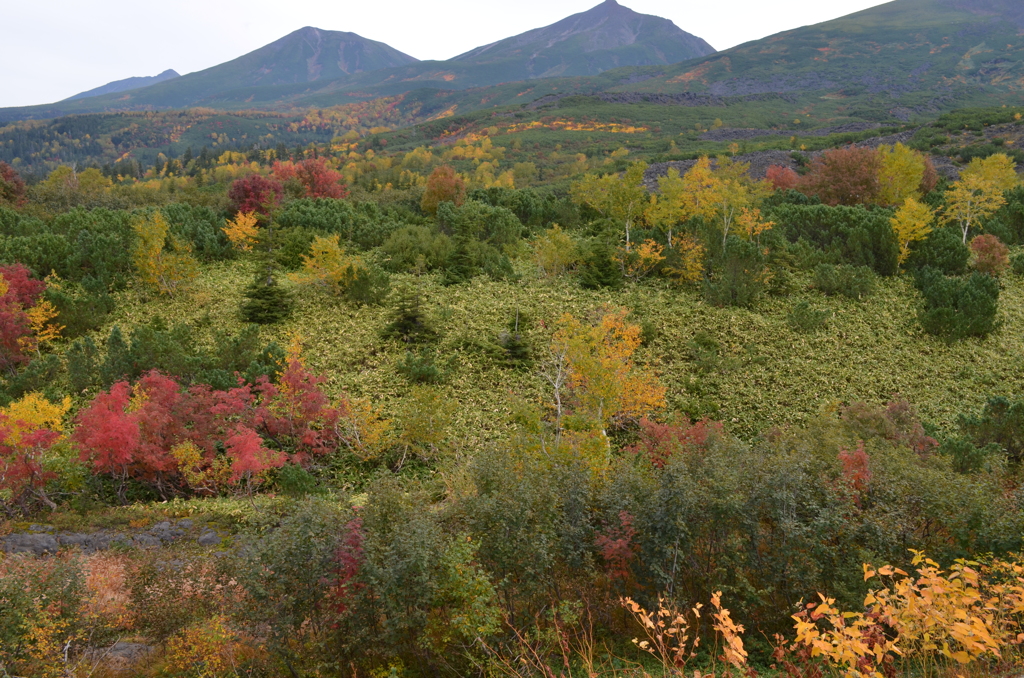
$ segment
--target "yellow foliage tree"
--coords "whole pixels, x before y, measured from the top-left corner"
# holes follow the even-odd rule
[[[579,254],[575,243],[572,237],[561,229],[557,224],[553,224],[552,228],[537,237],[533,244],[534,254],[540,276],[547,279],[551,279],[564,274],[579,261]]]
[[[575,416],[604,431],[610,424],[647,415],[663,406],[666,390],[655,375],[637,366],[632,359],[641,341],[640,327],[626,321],[628,311],[624,309],[609,309],[592,326],[567,313],[561,317],[551,342],[552,368],[547,375],[555,389],[555,404],[560,427],[565,405],[563,390],[567,389]]]
[[[890,222],[900,247],[898,259],[899,264],[903,264],[908,258],[910,251],[910,243],[926,239],[933,229],[934,214],[928,205],[919,202],[911,197],[906,197],[902,205],[891,219]]]
[[[983,158],[974,158],[961,173],[961,178],[968,177],[975,177],[983,181],[991,183],[998,191],[1003,192],[1010,190],[1017,186],[1020,181],[1016,171],[1016,163],[1006,154],[999,153]]]
[[[328,288],[333,294],[340,294],[345,290],[357,271],[364,266],[361,258],[347,255],[340,243],[340,235],[324,237],[318,236],[314,238],[309,255],[304,255],[302,269],[290,276],[296,283],[318,285]]]
[[[704,155],[682,177],[674,167],[658,181],[660,194],[652,202],[649,213],[650,219],[657,225],[666,230],[669,247],[672,247],[674,227],[695,217],[711,218],[715,213],[721,184],[712,172],[709,159]]]
[[[946,204],[944,219],[947,223],[955,223],[961,228],[963,243],[966,244],[969,232],[972,227],[980,227],[983,220],[994,213],[1005,204],[1003,192],[997,184],[974,172],[961,177],[946,194]]]
[[[666,274],[682,282],[695,282],[701,278],[707,249],[692,236],[686,235],[676,239],[672,244],[678,257],[679,262],[666,265],[664,269]]]
[[[662,245],[648,238],[631,252],[619,251],[624,275],[630,280],[637,281],[649,275],[665,258],[663,254],[664,249]]]
[[[33,334],[18,340],[24,347],[34,349],[38,352],[41,345],[52,342],[59,338],[65,326],[56,324],[51,321],[58,317],[59,313],[55,306],[47,300],[42,300],[35,306],[26,311],[26,315],[29,321],[29,325]]]
[[[751,231],[755,230],[753,224],[760,219],[759,212],[753,212],[772,191],[770,184],[766,181],[754,181],[749,176],[750,163],[736,162],[727,157],[718,157],[714,175],[718,183],[718,188],[711,197],[715,199],[716,216],[722,232],[722,243],[724,249],[729,233],[745,213],[744,223],[751,226]],[[765,222],[764,228],[771,227],[770,222]]]
[[[164,295],[174,295],[188,286],[198,273],[198,265],[191,253],[191,247],[177,238],[169,235],[169,227],[161,212],[154,212],[148,216],[140,218],[132,224],[136,235],[136,243],[133,254],[133,262],[142,282]]]
[[[238,212],[235,219],[227,222],[223,230],[234,248],[244,251],[250,251],[258,239],[259,231],[259,221],[255,212]]]
[[[648,165],[642,161],[631,164],[622,175],[610,174],[600,177],[589,175],[571,185],[571,196],[576,203],[588,205],[604,216],[622,221],[625,228],[625,248],[627,252],[631,250],[631,233],[634,226],[642,222],[650,204],[649,196],[643,184],[643,179]]]
[[[65,397],[60,403],[52,403],[40,394],[32,391],[6,407],[0,409],[0,413],[9,420],[9,432],[4,440],[9,444],[18,445],[27,434],[43,429],[60,432],[64,430],[63,423],[64,417],[70,409],[72,404],[70,397]]]
[[[920,197],[920,187],[926,171],[926,161],[924,155],[900,143],[890,146],[884,145],[879,148],[881,167],[879,178],[881,203],[885,205],[902,205],[907,198]]]

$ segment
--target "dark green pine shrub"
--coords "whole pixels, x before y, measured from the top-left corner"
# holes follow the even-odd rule
[[[411,287],[402,287],[396,291],[389,320],[382,333],[385,338],[396,338],[406,343],[423,343],[429,341],[435,337],[436,333],[427,317],[422,305],[422,298],[419,290]]]
[[[431,355],[421,352],[406,351],[404,358],[397,366],[397,371],[405,377],[410,383],[429,384],[436,384],[443,380],[442,372],[435,363]]]
[[[594,289],[607,288],[616,289],[622,286],[623,278],[621,266],[615,258],[615,250],[612,244],[604,237],[597,237],[581,245],[581,259],[578,271],[580,285],[586,289]]]
[[[722,306],[750,307],[755,303],[765,289],[765,262],[763,254],[757,243],[730,236],[723,251],[710,259],[710,275],[705,277],[703,288],[704,300],[713,305]]]
[[[1004,453],[1010,462],[1017,463],[1024,460],[1024,400],[1010,400],[1004,397],[992,397],[986,403],[980,415],[959,415],[958,424],[962,431],[970,437],[975,445],[980,448],[993,445]]]
[[[924,304],[919,314],[919,321],[926,332],[950,341],[954,341],[973,336],[985,337],[997,327],[997,304],[999,293],[999,284],[994,278],[976,272],[965,278],[950,278],[931,268],[926,268],[916,272],[915,283],[924,298]]]
[[[946,275],[961,275],[966,273],[970,253],[969,249],[962,241],[962,237],[957,229],[944,227],[933,230],[925,240],[912,244],[910,257],[907,262],[907,269],[921,269],[927,267],[933,268]]]
[[[368,305],[381,305],[387,298],[390,291],[390,278],[386,272],[376,267],[348,267],[344,272],[341,286],[344,290],[344,296],[349,302],[359,306]]]
[[[271,324],[279,322],[285,319],[291,314],[294,304],[291,294],[277,283],[275,279],[260,275],[245,290],[243,294],[244,299],[240,309],[242,317],[246,322],[261,324]]]
[[[831,296],[840,295],[855,299],[860,299],[870,295],[874,292],[876,279],[874,272],[866,266],[819,264],[814,271],[813,286],[824,294]]]
[[[842,206],[782,204],[769,210],[767,217],[781,225],[788,240],[796,244],[801,238],[820,250],[831,255],[831,260],[856,266],[868,266],[878,274],[887,276],[897,273],[899,246],[890,223],[893,211],[887,209]]]

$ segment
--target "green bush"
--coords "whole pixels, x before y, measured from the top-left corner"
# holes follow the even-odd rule
[[[927,267],[933,268],[946,275],[955,276],[966,273],[970,254],[969,248],[963,243],[962,238],[957,229],[944,227],[935,229],[925,240],[913,244],[907,264],[909,269],[921,269]]]
[[[703,287],[703,297],[708,303],[718,306],[750,307],[758,300],[765,288],[765,258],[760,248],[756,243],[730,236],[724,251],[710,258],[710,275],[705,277]]]
[[[273,279],[267,280],[266,276],[260,275],[245,290],[243,294],[244,299],[240,308],[241,318],[247,322],[259,324],[271,324],[279,322],[290,316],[294,306],[292,296],[289,291],[283,288]]]
[[[161,210],[169,225],[171,234],[192,245],[193,253],[202,260],[216,260],[228,258],[233,255],[233,249],[223,230],[224,219],[208,207],[177,203],[163,206]]]
[[[382,208],[373,202],[354,202],[338,199],[318,198],[291,201],[277,216],[277,223],[284,228],[302,228],[330,235],[336,234],[364,249],[380,246],[396,231],[403,227],[403,220],[393,210]]]
[[[436,384],[443,380],[442,372],[435,364],[432,356],[421,352],[407,351],[403,359],[397,366],[397,371],[405,377],[411,383],[418,384]]]
[[[992,445],[1003,453],[1010,462],[1018,463],[1024,459],[1024,400],[1013,400],[1003,397],[991,397],[986,403],[980,415],[961,415],[958,419],[958,425],[963,432],[968,435],[980,449]]]
[[[855,266],[868,266],[880,275],[888,276],[897,273],[899,246],[890,223],[892,212],[886,209],[840,206],[783,204],[771,209],[768,213],[769,218],[782,226],[787,238],[794,243],[802,238],[824,252],[834,254],[840,262]]]
[[[814,271],[813,286],[824,294],[831,296],[840,295],[853,299],[861,299],[874,293],[876,276],[870,268],[862,266],[819,264]]]
[[[980,337],[988,336],[997,326],[997,304],[999,293],[999,284],[994,278],[976,272],[965,278],[948,278],[933,268],[923,268],[915,276],[915,282],[924,299],[923,307],[919,313],[919,321],[926,332],[953,341],[973,336]]]
[[[444,268],[454,250],[450,237],[425,226],[405,226],[393,232],[382,245],[381,250],[385,257],[383,266],[393,272],[407,272],[417,270],[438,270]]]
[[[607,288],[616,289],[622,286],[623,280],[622,268],[615,256],[615,248],[608,238],[603,236],[599,236],[583,242],[580,246],[580,263],[577,270],[580,284],[584,289],[594,289]]]
[[[419,290],[411,287],[401,287],[394,292],[389,321],[383,329],[382,334],[385,338],[397,338],[406,343],[423,343],[436,338],[436,333],[422,306],[422,296]]]

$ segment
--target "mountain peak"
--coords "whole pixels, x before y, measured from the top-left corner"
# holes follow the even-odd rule
[[[601,4],[545,27],[532,30],[470,51],[455,57],[452,61],[486,64],[527,60],[527,72],[519,76],[529,78],[596,74],[608,69],[623,66],[670,64],[716,52],[707,42],[680,29],[671,21],[660,17],[641,14],[612,0],[605,0]]]

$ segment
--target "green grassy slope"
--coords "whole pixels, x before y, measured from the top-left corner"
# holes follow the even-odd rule
[[[807,289],[809,279],[797,276],[797,292],[784,298],[765,298],[752,310],[711,307],[701,301],[700,290],[671,288],[655,281],[617,291],[583,291],[570,277],[549,284],[532,278],[529,264],[520,261],[521,282],[493,282],[479,278],[466,285],[445,288],[432,278],[396,277],[395,281],[421,285],[429,313],[442,337],[431,351],[437,364],[451,371],[441,390],[457,402],[453,440],[468,451],[499,438],[509,429],[511,412],[522,402],[547,403],[550,394],[535,370],[504,367],[495,340],[519,309],[523,333],[540,361],[556,321],[565,311],[583,317],[606,304],[628,307],[651,335],[638,358],[656,370],[667,387],[669,409],[723,420],[736,433],[751,437],[772,427],[798,423],[839,403],[862,400],[881,404],[897,393],[916,405],[925,420],[949,428],[959,413],[978,410],[989,396],[1018,394],[1024,387],[1024,279],[1005,277],[999,303],[1003,326],[989,338],[948,345],[922,332],[915,319],[917,296],[909,279],[882,280],[875,295],[862,301],[829,298]],[[355,307],[317,291],[298,294],[298,310],[288,322],[264,330],[265,338],[286,342],[293,331],[303,335],[309,367],[328,376],[328,390],[371,399],[395,416],[412,387],[396,368],[406,352],[399,342],[380,339],[379,331],[388,320],[386,307]],[[111,322],[127,326],[146,322],[155,317],[190,322],[201,328],[237,328],[241,290],[251,277],[247,267],[236,263],[206,267],[193,292],[176,300],[142,303],[132,291],[123,294]],[[804,299],[832,313],[827,329],[811,334],[794,332],[785,319],[792,305]],[[701,332],[719,344],[717,353],[696,353],[690,343]]]

